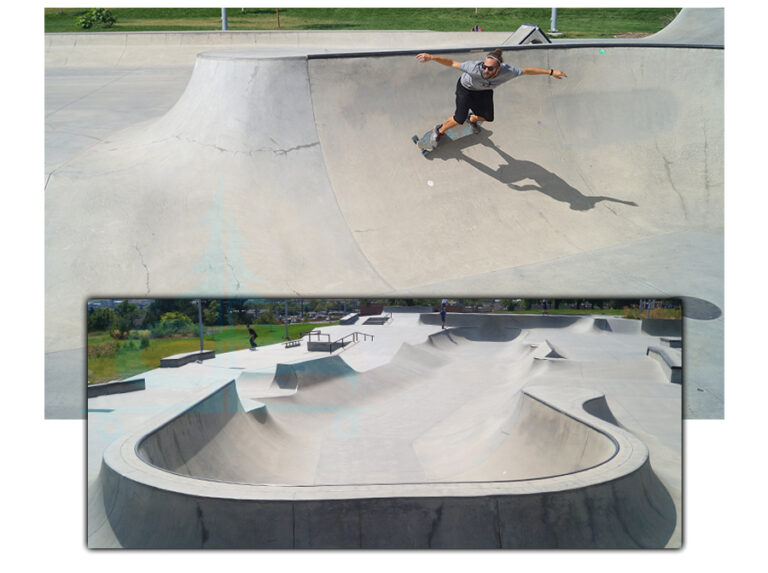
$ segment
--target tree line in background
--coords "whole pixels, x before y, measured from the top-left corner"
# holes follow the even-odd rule
[[[127,338],[132,331],[142,330],[145,337],[157,338],[196,335],[201,314],[203,326],[226,326],[250,324],[284,324],[287,317],[290,322],[328,319],[333,314],[356,312],[364,305],[399,306],[426,306],[439,310],[442,299],[417,299],[413,298],[392,299],[299,299],[277,300],[245,299],[203,299],[201,313],[195,299],[159,299],[148,301],[133,301],[125,300],[115,304],[99,304],[105,301],[94,301],[89,305],[87,321],[88,332],[107,332],[113,338],[119,340]],[[675,299],[646,301],[635,299],[541,299],[523,298],[507,299],[451,298],[447,302],[452,311],[470,312],[515,311],[583,311],[632,309],[638,312],[651,307],[658,308],[679,309],[680,301]]]

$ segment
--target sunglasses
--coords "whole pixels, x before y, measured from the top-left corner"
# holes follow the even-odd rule
[[[494,70],[498,68],[500,66],[487,66],[484,64],[482,64],[482,69],[485,70]]]

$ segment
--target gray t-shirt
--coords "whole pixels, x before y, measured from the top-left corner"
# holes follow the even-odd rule
[[[498,74],[490,80],[483,77],[483,72],[482,65],[485,61],[466,61],[461,64],[460,68],[463,73],[460,80],[462,85],[469,90],[485,90],[494,89],[498,86],[523,74],[522,68],[505,64],[501,64],[501,68]]]

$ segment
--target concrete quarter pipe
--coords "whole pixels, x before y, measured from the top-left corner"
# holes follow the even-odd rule
[[[686,33],[684,10],[679,23],[656,43],[554,44],[508,48],[505,60],[518,66],[560,67],[570,78],[556,82],[540,77],[522,77],[500,88],[496,96],[496,120],[479,135],[422,158],[409,139],[450,114],[456,74],[444,68],[416,63],[414,52],[297,55],[296,50],[218,50],[199,54],[186,91],[165,115],[113,135],[66,161],[49,174],[46,190],[46,400],[81,391],[83,349],[72,346],[83,339],[83,300],[97,292],[136,296],[327,295],[381,296],[386,294],[508,296],[685,296],[723,309],[723,45],[681,43]],[[722,315],[706,320],[687,317],[686,416],[723,416]],[[479,58],[482,53],[464,48],[443,52],[459,60]],[[62,416],[78,416],[76,407]]]

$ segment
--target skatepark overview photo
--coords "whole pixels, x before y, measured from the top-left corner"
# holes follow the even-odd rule
[[[460,569],[516,565],[592,572],[597,558],[631,571],[679,569],[683,562],[725,568],[737,549],[757,549],[764,502],[745,482],[759,471],[760,372],[759,276],[753,273],[762,233],[754,134],[762,133],[755,92],[760,18],[742,7],[669,7],[653,32],[594,39],[527,24],[506,30],[329,29],[322,22],[299,29],[184,30],[162,23],[150,31],[72,31],[46,26],[35,53],[43,120],[39,148],[44,170],[38,204],[43,312],[29,336],[43,340],[14,377],[41,385],[32,405],[45,434],[34,449],[14,438],[8,459],[23,459],[29,491],[14,496],[20,518],[13,547],[48,544],[32,558],[55,562],[73,555],[87,569],[105,566],[93,560],[128,555],[135,560],[105,564],[118,570],[184,557],[195,571],[223,566],[221,555],[248,567],[421,568]],[[509,66],[550,71],[516,77],[494,91],[495,119],[455,128],[438,142],[427,135],[453,113],[460,70],[421,59],[423,54],[477,64],[498,48]],[[183,340],[157,340],[135,315],[124,333],[91,328],[93,302],[199,301],[199,351],[174,350]],[[264,327],[223,311],[217,324],[202,320],[204,302],[295,305],[307,301],[346,301],[344,314],[290,336],[279,318],[269,324],[286,334],[264,340]],[[585,301],[674,301],[674,318],[594,310]],[[580,301],[571,309],[498,308],[509,300]],[[94,339],[117,352],[114,367],[94,378]],[[223,17],[248,10],[287,20],[291,8],[217,9]],[[487,301],[492,310],[455,306],[441,315],[440,301]],[[30,500],[50,509],[48,518],[29,510]],[[365,300],[383,303],[379,310],[357,308]],[[18,293],[15,313],[28,305],[27,295]]]
[[[348,314],[335,325],[322,325],[293,341],[221,353],[202,350],[162,361],[162,366],[121,381],[90,385],[88,391],[88,545],[92,548],[649,548],[680,547],[682,535],[682,430],[681,355],[685,344],[680,319],[635,319],[586,313],[570,315],[446,312],[444,318],[430,306],[386,307],[377,315]]]
[[[46,103],[45,246],[45,406],[47,419],[84,418],[85,330],[82,313],[87,297],[264,296],[581,296],[681,297],[686,301],[684,417],[717,420],[724,416],[723,349],[723,9],[685,9],[659,33],[637,40],[569,41],[518,44],[526,36],[514,32],[249,32],[45,34]],[[417,62],[415,55],[426,50],[462,61],[476,57],[501,46],[508,64],[563,69],[568,78],[522,77],[503,87],[496,99],[496,120],[474,134],[423,157],[410,140],[444,119],[452,108],[456,70]]]

